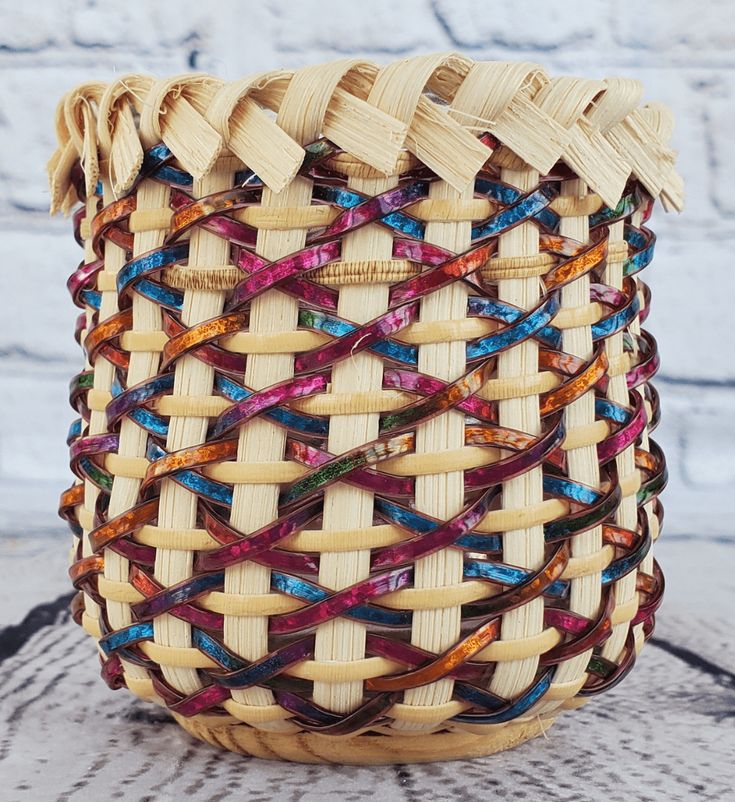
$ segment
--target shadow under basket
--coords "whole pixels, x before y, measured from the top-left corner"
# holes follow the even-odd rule
[[[470,758],[504,750],[545,732],[562,709],[577,707],[625,678],[653,627],[665,584],[652,552],[661,527],[665,461],[651,434],[659,420],[656,341],[643,327],[651,295],[640,275],[652,259],[655,237],[646,224],[656,200],[668,211],[682,208],[682,183],[674,168],[669,111],[658,103],[640,104],[641,86],[632,79],[551,78],[536,64],[474,61],[459,54],[441,52],[379,66],[356,58],[229,81],[196,72],[165,79],[131,73],[110,83],[88,82],[67,92],[56,109],[57,150],[48,162],[52,213],[69,214],[83,257],[67,284],[80,313],[75,334],[86,361],[71,383],[70,465],[76,480],[62,495],[59,512],[74,533],[68,568],[75,589],[72,616],[95,640],[104,681],[168,710],[188,733],[217,746],[255,756],[313,763],[403,763]]]

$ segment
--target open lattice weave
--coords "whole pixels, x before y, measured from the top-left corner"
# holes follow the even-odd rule
[[[48,163],[53,211],[71,212],[84,259],[69,280],[87,365],[72,381],[71,467],[79,480],[62,495],[60,511],[74,532],[70,574],[76,589],[73,617],[97,640],[104,680],[168,708],[190,732],[226,747],[264,756],[316,761],[426,760],[493,751],[538,733],[560,708],[576,706],[623,678],[652,629],[664,582],[650,549],[660,530],[665,458],[648,434],[658,424],[658,397],[649,382],[658,365],[655,339],[643,329],[650,293],[638,274],[651,260],[655,235],[644,225],[656,197],[669,209],[682,206],[666,108],[640,104],[640,86],[630,79],[550,78],[534,64],[474,62],[456,54],[432,54],[379,67],[358,58],[229,82],[196,73],[163,80],[137,74],[75,88],[57,106],[58,149]]]

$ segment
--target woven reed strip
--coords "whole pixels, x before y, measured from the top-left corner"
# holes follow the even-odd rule
[[[608,89],[589,114],[590,118],[602,123],[609,131],[606,138],[615,140],[615,133],[621,129],[621,109],[630,109],[636,106],[642,94],[642,86],[632,79],[612,79],[607,81]],[[624,221],[618,221],[609,227],[609,248],[610,254],[604,280],[613,287],[622,288],[624,258],[620,246],[624,241]],[[637,571],[630,573],[617,582],[613,590],[615,601],[615,611],[637,597],[636,588],[637,575],[641,572],[651,573],[653,566],[652,548]],[[616,660],[624,647],[629,629],[628,624],[614,624],[612,633],[600,652],[605,658]],[[638,506],[634,495],[624,495],[616,514],[616,523],[633,531],[637,528]],[[627,404],[629,395],[625,377],[611,373],[608,396],[611,400]],[[616,459],[620,478],[627,477],[635,472],[635,443],[626,449]],[[623,332],[618,332],[606,340],[606,354],[612,359],[623,353]],[[671,131],[663,115],[652,121],[654,129],[664,144],[668,141]],[[628,329],[635,334],[639,329],[639,313]],[[633,212],[631,224],[638,226],[641,221],[641,212]],[[641,436],[641,448],[648,448],[646,425]],[[649,528],[652,522],[657,527],[658,522],[646,509]],[[642,624],[636,628],[638,634],[642,633]],[[613,119],[618,123],[613,126],[608,125]],[[662,201],[667,206],[666,191]],[[615,251],[612,246],[617,246],[619,250]]]
[[[98,120],[95,127],[101,156],[107,160],[112,150],[126,162],[130,173],[137,174],[142,162],[142,146],[135,130],[131,106],[117,95],[116,85],[108,86],[100,99]],[[107,515],[114,516],[124,512],[136,503],[140,482],[137,478],[123,479],[117,482],[113,481]],[[127,418],[121,422],[118,453],[127,456],[141,456],[145,454],[147,434]],[[132,301],[133,329],[137,326],[144,331],[160,331],[161,317],[157,305],[136,294]],[[157,209],[166,203],[169,193],[167,188],[151,181],[142,180],[137,194],[136,207],[142,210],[147,207]],[[140,354],[131,357],[126,379],[131,384],[157,374],[158,354]],[[104,578],[126,580],[129,572],[129,560],[107,547],[104,552]],[[126,659],[120,659],[128,687],[148,687],[150,680],[148,671]],[[115,628],[122,628],[132,623],[133,619],[129,604],[112,602],[106,606],[109,622]],[[138,255],[162,244],[165,230],[154,231],[151,227],[148,233],[133,238],[133,254]],[[97,273],[97,288],[104,294],[116,289],[115,274],[104,270]],[[116,197],[119,190],[115,178],[107,179],[102,170],[103,193]],[[92,215],[88,215],[82,223],[81,235],[88,239]],[[145,696],[158,704],[164,703],[151,688]],[[113,126],[115,135],[111,138],[110,124],[113,104],[117,104]],[[89,184],[97,175],[87,169],[85,173]],[[111,243],[107,245],[113,253],[116,247]],[[110,295],[116,304],[116,294]],[[124,252],[119,255],[124,259]]]
[[[293,77],[279,107],[277,120],[282,130],[297,134],[294,139],[306,142],[316,138],[325,120],[326,106],[335,95],[335,85],[351,68],[359,72],[363,65],[355,59],[332,65],[325,65],[301,72]],[[233,507],[233,524],[244,530],[259,522],[249,514],[255,506],[262,514],[262,524],[274,517],[279,486],[275,484],[270,486],[236,486]],[[298,305],[286,295],[274,291],[254,300],[250,330],[295,329]],[[241,429],[238,460],[253,461],[253,453],[276,459],[283,453],[285,435],[279,428],[262,421],[254,421]],[[226,639],[242,654],[254,658],[268,652],[267,621],[265,617],[255,623],[225,619]],[[287,378],[293,374],[292,356],[285,355],[274,365],[273,356],[249,359],[245,383],[256,388],[266,386],[279,378]],[[257,592],[260,585],[270,585],[270,570],[264,567],[251,563],[226,569],[225,589],[233,591],[243,587],[249,592]],[[306,231],[291,229],[269,238],[264,230],[258,232],[258,251],[269,258],[276,258],[298,247],[299,240],[303,243]],[[296,178],[284,192],[275,195],[264,189],[262,206],[268,207],[268,198],[275,209],[303,205],[310,200],[310,181]],[[253,704],[272,704],[272,694],[267,690],[255,688],[233,693],[233,700],[246,700]],[[339,141],[340,135],[353,137],[354,125],[341,125],[340,130],[331,134]],[[310,112],[303,100],[303,96],[319,98],[316,113]],[[276,722],[271,728],[286,731],[294,728],[289,722]],[[373,155],[380,145],[386,152],[384,139],[378,137],[371,143]],[[383,118],[367,109],[369,117],[378,124],[386,122]],[[277,151],[266,148],[271,160]],[[287,100],[290,96],[292,109],[289,113]]]
[[[197,496],[169,477],[161,481],[158,520],[163,527],[188,528],[195,526],[197,518]],[[173,394],[211,394],[213,385],[214,368],[188,354],[176,362]],[[225,262],[228,257],[229,244],[215,235],[197,227],[191,234],[188,263],[197,268]],[[188,327],[222,313],[225,297],[224,291],[184,291],[182,320]],[[166,587],[192,576],[194,553],[185,551],[158,549],[155,558],[154,577]],[[208,418],[171,416],[165,449],[172,451],[205,442]],[[240,163],[225,154],[202,179],[194,179],[193,196],[197,198],[231,187]],[[154,618],[154,642],[162,646],[191,647],[191,627],[189,623],[166,613]],[[162,665],[161,669],[166,680],[176,689],[186,694],[193,693],[203,685],[195,670]]]
[[[464,505],[464,475],[462,470],[417,476],[415,484],[415,504],[417,510],[445,520],[458,513]],[[461,623],[461,607],[457,605],[413,612],[410,643],[439,654],[458,640]],[[448,411],[416,427],[416,454],[435,454],[443,450],[461,448],[464,444],[464,414]],[[457,549],[446,548],[416,560],[414,571],[414,587],[421,589],[456,585],[463,581],[463,554]],[[418,351],[418,371],[451,382],[463,374],[465,367],[465,341],[450,341],[445,343],[421,344]],[[421,299],[420,322],[428,326],[433,321],[461,319],[466,315],[468,289],[459,281]],[[427,223],[424,239],[453,252],[462,252],[470,246],[471,226],[468,220]],[[417,688],[409,688],[404,693],[403,702],[408,705],[439,705],[450,701],[454,683],[453,679],[441,679]],[[471,184],[460,192],[444,182],[437,181],[430,186],[430,200],[447,203],[471,202],[474,190]],[[427,727],[409,722],[394,721],[390,728],[399,731],[428,729]],[[442,64],[429,62],[432,74]]]
[[[235,528],[243,532],[253,531],[277,517],[277,501],[279,484],[236,485],[233,490],[233,501],[230,521]],[[285,446],[285,430],[261,419],[255,419],[239,429],[237,462],[275,461],[282,459]],[[286,294],[273,290],[255,298],[251,305],[250,332],[269,333],[295,330],[297,325],[298,303]],[[269,652],[267,616],[247,617],[224,615],[224,643],[246,659],[254,660]],[[285,95],[277,117],[278,126],[300,144],[313,138],[314,118],[295,98],[301,92],[310,99],[315,92],[310,73],[294,80]],[[293,376],[293,354],[251,355],[247,361],[244,382],[247,387],[257,390]],[[248,595],[269,592],[272,573],[268,567],[249,561],[225,569],[224,593],[229,594]],[[261,229],[258,233],[256,252],[270,261],[304,246],[306,229],[278,231]],[[278,194],[264,188],[261,202],[264,209],[306,205],[311,197],[311,181],[297,177]],[[243,690],[233,690],[232,699],[239,703],[262,706],[273,705],[274,697],[268,689],[256,687]],[[288,733],[299,729],[288,720],[262,723],[262,729]]]
[[[325,488],[322,526],[325,532],[352,527],[367,527],[373,523],[373,493],[341,483]],[[365,656],[366,625],[338,617],[319,625],[316,631],[314,655],[317,660],[357,661]],[[357,353],[333,367],[330,394],[378,391],[382,388],[383,366],[381,359],[367,353]],[[364,284],[336,284],[339,294],[337,314],[358,324],[367,322],[387,309],[389,284],[376,282]],[[329,588],[342,589],[370,575],[370,551],[366,549],[353,549],[345,552],[321,553],[319,567],[318,581]],[[377,413],[344,415],[330,418],[328,444],[329,453],[341,454],[353,447],[375,439],[378,435],[379,417]],[[350,261],[391,259],[393,241],[390,232],[373,223],[343,237],[342,260]],[[363,700],[363,680],[330,683],[320,676],[313,684],[313,697],[315,702],[335,711],[348,712],[356,708]],[[375,195],[396,185],[397,177],[374,177],[348,176],[347,187],[369,195]],[[380,72],[367,99],[373,103],[377,87],[385,82]],[[404,116],[404,107],[393,109],[386,102],[381,110],[398,112],[397,117]]]
[[[108,515],[114,517],[125,512],[137,503],[141,479],[134,477],[116,477],[111,491]],[[144,458],[149,434],[130,418],[126,417],[121,421],[118,454],[123,457]],[[136,292],[132,299],[133,331],[161,333],[162,322],[160,310],[156,304]],[[126,377],[128,387],[158,374],[159,356],[158,352],[132,352]],[[166,185],[150,180],[143,180],[136,193],[136,207],[140,209],[155,208],[166,202],[170,192]],[[127,580],[129,572],[129,560],[107,547],[104,551],[104,577],[120,581]],[[133,237],[133,255],[137,256],[162,245],[165,231],[160,229],[141,232]],[[117,630],[134,623],[129,604],[110,602],[107,607],[110,623]],[[148,671],[128,661],[123,661],[125,675],[137,679],[148,679]],[[105,252],[117,249],[114,244],[107,242]],[[116,300],[116,293],[112,292],[111,297]]]
[[[542,90],[545,94],[539,105],[554,111],[554,117],[567,127],[572,127],[602,87],[599,82],[570,78],[554,79]],[[579,577],[570,583],[569,609],[593,620],[598,615],[601,595],[600,574]],[[568,477],[594,488],[600,488],[600,475],[596,448],[592,444],[566,451]],[[591,330],[589,324],[562,330],[562,349],[589,362],[593,353]],[[595,391],[587,391],[583,396],[567,406],[564,413],[564,424],[569,429],[592,424],[595,420]],[[593,651],[589,649],[559,665],[554,676],[554,684],[574,683],[586,679],[586,668]],[[561,289],[562,308],[573,308],[588,302],[590,297],[590,273],[585,273]],[[598,552],[602,547],[602,528],[598,525],[572,538],[571,556],[578,557]],[[559,233],[583,243],[589,243],[588,215],[566,216],[560,219]],[[585,198],[589,191],[584,181],[576,179],[561,183],[561,197]],[[538,713],[548,712],[550,706],[542,702],[538,706]]]
[[[98,84],[82,84],[75,92],[67,94],[57,105],[56,122],[57,134],[62,133],[68,139],[51,159],[61,170],[69,170],[74,160],[74,150],[89,153],[87,163],[90,173],[95,173],[97,152],[93,128],[90,99],[98,98],[102,87]],[[98,489],[90,480],[85,480],[82,509],[92,513],[99,493]],[[83,596],[83,616],[98,621],[101,612],[98,604],[86,591]],[[71,188],[55,192],[52,187],[52,205],[70,202]],[[80,334],[81,343],[93,324],[94,309],[86,305],[85,310],[85,325]],[[82,532],[81,543],[81,555],[86,558],[92,554],[87,535],[91,526]],[[87,264],[97,260],[90,240],[84,240],[84,262]],[[96,212],[96,200],[89,192],[84,211],[90,218]],[[97,431],[104,431],[104,415],[98,414],[93,420]],[[68,118],[81,120],[84,130],[69,129]],[[115,310],[108,299],[104,312],[100,309],[100,316],[114,314]],[[103,389],[104,376],[100,375],[99,382],[95,374],[94,388],[109,390],[109,385]],[[70,555],[71,561],[75,560],[78,543],[75,542]],[[85,372],[93,368],[85,354]],[[87,433],[92,434],[92,418]],[[86,180],[88,189],[92,181],[89,176]]]
[[[569,609],[594,620],[599,611],[601,594],[600,573],[596,572],[571,581],[569,604]],[[567,451],[567,476],[594,488],[600,488],[600,475],[596,449],[594,445],[584,445]],[[565,425],[568,429],[591,424],[595,421],[594,391],[587,391],[584,395],[566,407],[564,417]],[[563,330],[562,345],[564,351],[590,361],[593,351],[590,325]],[[587,664],[592,653],[591,649],[561,663],[554,677],[554,684],[573,683],[585,680]],[[576,536],[572,541],[572,557],[579,557],[599,552],[602,547],[602,528],[598,525]],[[562,289],[562,307],[573,307],[589,299],[590,283],[589,274],[584,274]],[[586,244],[589,240],[588,216],[561,218],[559,232]],[[587,189],[580,179],[562,182],[562,196],[585,197]],[[541,702],[538,713],[548,712],[548,706]]]
[[[90,526],[83,530],[82,539],[82,556],[86,557],[92,554],[88,536],[89,531],[92,527],[91,520],[100,490],[88,479],[84,481],[84,502],[82,508],[89,514]],[[111,385],[113,370],[112,366],[104,359],[100,357],[99,372],[95,361],[93,387],[97,389],[109,392]],[[88,430],[89,435],[106,431],[106,421],[104,412],[91,412]],[[98,603],[85,591],[84,598],[84,614],[98,620],[100,615],[100,609]],[[99,317],[100,321],[116,312],[116,295],[108,295],[105,303],[100,309]],[[93,310],[88,306],[85,311],[86,326],[81,333],[81,342],[84,343],[84,338],[92,326]],[[97,258],[92,249],[91,241],[85,240],[85,263],[93,262]],[[90,216],[96,211],[95,207],[96,201],[93,196],[86,204],[87,212]],[[91,370],[93,367],[85,356],[85,370]],[[107,260],[102,269],[107,270]]]
[[[654,541],[658,537],[659,525],[658,518],[653,510],[657,502],[653,499],[644,504],[644,509],[648,524],[649,530]],[[653,547],[643,559],[638,570],[642,573],[651,574],[654,566]],[[646,451],[650,451],[649,427],[648,422],[640,437],[640,448]],[[630,330],[633,335],[638,335],[641,331],[640,317],[643,310],[643,304],[641,301],[641,308],[637,317],[631,322]],[[643,624],[638,624],[634,629],[636,640],[636,648],[639,649],[642,644],[643,630]],[[642,210],[636,210],[632,216],[631,221],[634,226],[640,227],[642,219]],[[641,398],[642,402],[646,403],[644,394],[645,382],[634,389]],[[637,274],[634,278],[637,286],[641,283]],[[637,346],[634,340],[634,353],[637,353]],[[638,297],[642,300],[642,295]]]
[[[623,287],[623,267],[625,260],[625,252],[620,246],[624,244],[624,221],[618,221],[609,227],[609,246],[610,252],[604,276],[606,283],[619,289]],[[616,514],[616,523],[625,528],[635,531],[637,527],[637,514],[638,510],[635,495],[623,496]],[[615,597],[615,610],[636,597],[636,581],[638,572],[634,571],[619,580],[613,590]],[[624,625],[614,626],[610,639],[603,645],[602,656],[612,660],[617,660],[628,633],[628,627]],[[624,375],[611,376],[608,391],[608,398],[615,402],[628,405],[629,393]],[[629,446],[616,458],[619,476],[624,477],[632,474],[635,470],[635,444]],[[606,352],[610,358],[623,353],[623,332],[619,331],[606,340]]]
[[[300,72],[289,85],[281,103],[278,116],[279,125],[298,142],[307,143],[318,136],[329,99],[337,83],[355,62],[339,62],[332,65],[325,65]],[[257,486],[238,486],[233,501],[233,523],[241,528],[256,528],[277,517],[278,484]],[[250,330],[263,331],[296,329],[297,324],[298,302],[279,291],[271,291],[253,300]],[[241,429],[238,459],[248,461],[267,459],[282,459],[285,442],[284,429],[263,421],[255,420]],[[293,375],[293,355],[250,357],[246,373],[246,384],[257,389]],[[251,659],[268,653],[267,615],[256,619],[234,619],[236,635],[230,643],[238,652]],[[225,592],[238,593],[268,592],[270,584],[270,569],[253,563],[226,569]],[[258,231],[258,242],[262,255],[274,259],[303,247],[306,235],[305,228],[280,232]],[[263,189],[264,206],[306,205],[311,197],[311,180],[297,178],[281,193],[275,195]],[[235,701],[265,704],[273,703],[272,693],[256,688],[232,693]],[[276,722],[267,729],[291,730],[294,725]],[[323,576],[320,562],[320,581],[330,586],[330,578],[339,585],[340,579]],[[304,98],[313,98],[310,104],[304,102]]]
[[[544,562],[544,543],[543,526],[536,526],[505,532],[503,539],[503,561],[508,564],[538,570]],[[532,656],[525,659],[501,664],[497,666],[489,686],[490,691],[504,698],[513,698],[528,687],[533,680],[538,666],[538,658]],[[536,436],[541,434],[538,395],[499,401],[499,425],[518,429]],[[523,508],[541,503],[543,499],[541,467],[535,467],[518,476],[503,483],[502,508]],[[502,615],[501,636],[504,640],[536,636],[543,628],[543,599],[537,598],[523,606]],[[523,375],[535,371],[538,364],[538,343],[534,340],[528,339],[498,355],[497,374],[501,378]],[[535,223],[524,223],[499,237],[499,256],[504,257],[533,255],[539,251],[539,232]],[[498,281],[498,297],[523,309],[533,308],[539,300],[539,281],[535,278],[521,279],[502,279]],[[530,169],[519,171],[503,168],[500,179],[524,191],[535,189],[539,179],[538,171]]]
[[[374,548],[399,542],[411,536],[395,525],[385,525],[340,530],[304,529],[282,540],[279,547],[291,551],[349,551],[356,541],[364,547]],[[568,512],[568,505],[559,499],[549,499],[538,505],[520,510],[492,510],[477,528],[477,532],[504,532],[525,525],[543,524],[561,517]],[[153,525],[145,525],[133,534],[133,539],[146,545],[204,551],[220,547],[204,529],[173,530]],[[79,510],[79,520],[83,522],[84,510]]]
[[[510,564],[535,569],[540,567],[544,559],[543,526],[536,525],[528,528],[507,531],[503,538],[503,561]],[[531,684],[538,666],[538,657],[530,656],[524,659],[498,664],[488,687],[490,691],[506,698],[512,698]],[[505,509],[534,506],[542,502],[542,469],[537,467],[503,483],[501,507]],[[538,395],[499,401],[499,424],[537,435],[541,433]],[[522,607],[503,614],[501,626],[502,640],[536,636],[543,628],[543,600],[537,598]],[[524,223],[498,238],[498,258],[503,259],[535,259],[539,251],[538,228],[532,223]],[[533,340],[527,340],[499,354],[497,361],[497,374],[501,379],[531,373],[537,367],[538,344]],[[497,278],[498,297],[523,309],[533,308],[539,297],[539,280],[533,276],[526,278]],[[496,91],[499,95],[521,76],[528,98],[539,89],[534,80],[534,70],[527,65],[518,65],[498,73],[498,66],[494,66]],[[519,169],[501,168],[500,179],[522,190],[531,190],[538,184],[539,172],[521,164]],[[492,730],[492,725],[462,725],[462,729],[480,734]],[[486,649],[476,657],[485,658]]]
[[[329,224],[339,216],[339,210],[330,206],[308,206],[277,209],[264,209],[259,206],[249,207],[239,211],[238,215],[241,221],[256,228],[266,228],[276,230],[286,230],[294,228],[311,228]],[[422,200],[408,206],[405,210],[419,220],[441,222],[465,220],[481,220],[490,216],[496,205],[488,199],[473,199],[464,202],[430,199]],[[146,210],[135,210],[129,217],[128,230],[135,233],[147,230],[169,227],[174,211],[166,207],[153,207]],[[583,207],[587,214],[597,211],[603,203],[598,195],[590,195]],[[575,214],[574,205],[559,203],[557,199],[550,207],[561,215]]]
[[[256,334],[252,332],[239,332],[222,338],[218,345],[225,350],[245,354],[297,353],[309,351],[330,341],[329,335],[310,331],[295,331],[271,334]],[[491,333],[496,327],[492,321],[476,318],[465,318],[461,320],[436,321],[428,325],[420,322],[410,324],[393,337],[400,342],[417,345],[472,339]],[[131,352],[161,352],[169,338],[163,331],[132,331],[122,333],[120,344],[123,350]],[[560,310],[554,318],[553,325],[561,329],[596,323],[602,318],[602,308],[599,303],[593,302],[576,307]],[[101,280],[98,284],[98,289],[112,289],[108,280]],[[362,279],[359,284],[374,283]]]
[[[86,156],[85,177],[87,196],[87,214],[91,218],[96,211],[96,199],[93,192],[98,172],[98,156],[94,121],[90,104],[81,100],[87,96],[82,87],[76,96],[72,95],[67,99],[66,116],[77,117],[77,109],[85,123],[81,139],[83,152]],[[103,357],[98,357],[92,367],[87,360],[86,369],[94,368],[93,388],[97,390],[110,392],[115,369],[113,364]],[[105,253],[102,272],[114,275],[125,262],[125,253],[119,249],[110,249],[110,253]],[[118,312],[116,293],[103,293],[97,322],[101,322]],[[104,411],[91,411],[88,431],[89,435],[100,434],[107,431],[107,423]],[[84,506],[90,513],[94,511],[100,491],[91,481],[85,479]],[[84,618],[90,618],[98,625],[101,612],[98,604],[85,593]],[[92,554],[87,529],[82,537],[82,555],[87,556]],[[92,261],[96,259],[90,240],[85,240],[85,261]],[[82,333],[82,342],[92,325],[93,314],[91,308],[86,309],[86,328]],[[111,201],[109,187],[103,186],[103,202]],[[99,102],[100,96],[99,91],[92,91],[89,95]]]

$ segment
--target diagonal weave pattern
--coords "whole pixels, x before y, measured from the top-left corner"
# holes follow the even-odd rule
[[[655,339],[642,328],[651,295],[638,274],[651,261],[655,237],[645,225],[656,197],[673,210],[682,206],[666,109],[639,105],[640,87],[632,80],[549,79],[537,65],[475,62],[455,54],[433,54],[378,67],[358,58],[229,82],[196,73],[163,80],[132,74],[109,84],[89,83],[68,92],[57,108],[58,149],[48,163],[53,211],[73,212],[74,234],[86,254],[67,285],[81,312],[76,330],[87,364],[71,383],[70,402],[79,415],[67,439],[76,483],[62,494],[60,512],[75,534],[69,572],[75,587],[74,617],[97,641],[104,680],[168,708],[190,732],[231,749],[296,760],[359,762],[436,759],[494,751],[536,734],[564,707],[575,707],[624,678],[653,627],[664,579],[651,553],[663,517],[658,495],[666,481],[664,456],[649,435],[659,421],[658,396],[649,381],[659,365]]]

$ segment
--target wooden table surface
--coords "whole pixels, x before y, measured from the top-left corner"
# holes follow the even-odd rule
[[[374,767],[305,765],[262,760],[223,752],[190,737],[159,708],[142,702],[125,690],[111,692],[101,679],[93,641],[68,617],[70,587],[65,570],[71,535],[61,522],[48,521],[30,530],[13,516],[0,517],[0,800],[46,802],[121,800],[133,802],[244,800],[248,802],[362,800],[375,795],[385,802],[396,800],[610,800],[735,800],[735,643],[731,634],[731,618],[735,605],[735,539],[661,535],[656,554],[668,582],[654,637],[647,643],[631,673],[618,686],[578,710],[564,712],[546,735],[507,752],[470,761]]]

